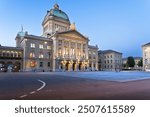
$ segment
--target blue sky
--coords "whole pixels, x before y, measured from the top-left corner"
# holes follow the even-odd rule
[[[131,56],[142,56],[141,45],[150,42],[150,0],[85,0],[27,0],[0,0],[0,44],[7,46],[15,46],[15,37],[17,33],[21,30],[21,25],[23,25],[25,31],[28,31],[29,34],[40,35],[42,34],[42,28],[41,24],[46,13],[57,1],[61,9],[67,13],[69,17],[71,22],[75,22],[78,31],[90,38],[90,44],[94,45],[98,44],[100,50],[111,49],[122,52],[124,57]]]

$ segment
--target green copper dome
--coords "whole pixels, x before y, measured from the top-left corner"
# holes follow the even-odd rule
[[[59,9],[59,5],[57,4],[55,4],[54,7],[55,8],[53,8],[49,11],[47,13],[46,17],[53,16],[66,20],[70,21],[69,20],[69,19],[66,13]]]

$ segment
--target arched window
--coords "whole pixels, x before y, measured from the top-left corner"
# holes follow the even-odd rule
[[[35,53],[34,52],[30,52],[29,56],[30,58],[34,58],[35,57]]]
[[[40,53],[39,56],[39,58],[44,58],[44,57],[43,53]]]

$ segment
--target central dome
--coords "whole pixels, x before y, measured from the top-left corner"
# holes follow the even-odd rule
[[[59,9],[59,5],[57,4],[55,4],[53,8],[49,11],[48,12],[46,16],[46,17],[53,16],[66,20],[70,21],[69,20],[69,19],[66,13]]]

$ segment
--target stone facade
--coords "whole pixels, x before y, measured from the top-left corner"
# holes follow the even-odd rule
[[[0,46],[0,72],[13,72],[11,71],[16,72],[20,72],[18,71],[22,70],[23,66],[23,49],[21,48],[12,47],[4,46]]]
[[[97,46],[93,46],[89,45],[88,47],[89,55],[88,54],[89,58],[89,70],[92,71],[98,71],[98,47]]]
[[[16,40],[16,47],[21,48],[22,48],[23,52],[23,59],[22,70],[25,71],[93,71],[98,70],[98,47],[96,46],[89,46],[89,39],[85,36],[79,32],[78,32],[76,28],[75,23],[71,24],[69,19],[66,13],[61,10],[60,9],[58,5],[59,4],[55,4],[53,8],[49,10],[44,18],[43,23],[42,21],[43,32],[42,36],[39,36],[31,35],[26,32],[22,31],[18,33],[15,40]]]
[[[17,47],[19,47],[23,48],[24,52],[23,53],[23,71],[52,71],[52,50],[53,44],[52,40],[47,38],[38,36],[30,35],[26,32],[26,33],[23,34],[25,35],[21,35],[19,32],[18,35],[16,37],[16,41]]]
[[[150,43],[146,43],[148,44],[142,45],[142,49],[143,61],[143,70],[146,71],[150,71]]]
[[[98,67],[99,65],[99,70],[114,71],[118,71],[122,70],[122,53],[112,50],[105,50],[103,51],[99,51],[98,54],[99,52],[98,56],[99,54],[98,58],[99,56],[99,64]]]

